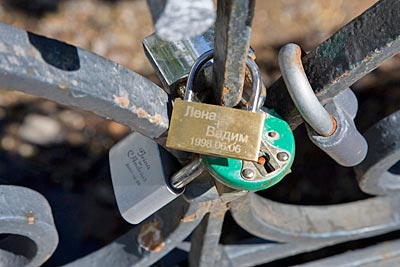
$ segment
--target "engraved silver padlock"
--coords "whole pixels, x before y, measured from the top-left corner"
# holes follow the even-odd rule
[[[179,170],[179,166],[174,157],[161,147],[154,141],[136,132],[134,132],[111,148],[109,153],[110,167],[113,185],[118,207],[123,218],[130,223],[135,224],[139,223],[167,204],[178,196],[183,193],[184,188],[176,189],[169,185],[169,180],[175,171]]]
[[[112,147],[109,153],[109,157],[112,182],[119,211],[124,219],[130,223],[135,224],[139,223],[172,201],[183,193],[186,185],[201,174],[204,168],[199,158],[197,158],[181,169],[175,158],[153,140],[146,137],[136,132],[134,132]]]
[[[279,51],[279,62],[282,75],[289,93],[299,112],[305,121],[310,140],[339,164],[348,167],[358,165],[367,155],[368,145],[364,137],[358,131],[353,121],[357,111],[358,103],[356,97],[349,87],[333,98],[331,102],[323,106],[321,104],[313,91],[300,62],[301,48],[295,44],[287,44]]]

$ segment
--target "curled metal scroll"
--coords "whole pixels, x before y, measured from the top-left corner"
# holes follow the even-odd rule
[[[265,239],[283,242],[303,242],[315,240],[326,240],[345,239],[350,240],[379,234],[392,231],[396,229],[400,229],[400,196],[386,197],[377,197],[359,201],[343,204],[327,206],[308,206],[284,204],[265,199],[253,193],[249,193],[245,198],[231,203],[231,211],[234,218],[239,225],[246,230],[254,235]]]
[[[365,160],[355,168],[360,188],[367,193],[375,195],[383,195],[399,193],[400,187],[400,171],[396,164],[400,161],[400,109],[380,121],[370,128],[364,135],[367,140],[370,150]]]
[[[30,189],[17,186],[0,185],[0,266],[11,266],[26,267],[30,266],[34,267],[42,264],[50,257],[57,247],[58,241],[58,235],[54,223],[50,206],[45,198],[40,194]]]

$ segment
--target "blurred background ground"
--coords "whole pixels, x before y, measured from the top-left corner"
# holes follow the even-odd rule
[[[112,190],[108,164],[108,151],[112,145],[128,133],[129,129],[112,121],[108,121],[90,113],[72,109],[33,96],[1,90],[0,95],[0,183],[24,185],[40,192],[50,201],[60,237],[60,245],[46,266],[60,265],[101,247],[126,231],[130,227],[119,215]],[[64,41],[94,52],[121,64],[160,84],[154,71],[144,55],[141,41],[153,31],[149,12],[145,0],[0,0],[0,21],[42,35]],[[310,50],[327,38],[342,26],[373,4],[375,0],[346,1],[342,0],[281,0],[277,1],[257,1],[251,44],[257,55],[257,60],[267,87],[280,76],[277,60],[277,52],[282,45],[288,42],[298,42],[306,50]],[[296,129],[297,151],[293,172],[280,184],[262,193],[267,197],[287,203],[318,204],[342,203],[367,197],[357,187],[352,169],[339,167],[312,145],[306,137],[304,127]],[[360,103],[357,125],[364,132],[370,125],[400,108],[400,57],[397,55],[371,74],[362,79],[353,86]]]

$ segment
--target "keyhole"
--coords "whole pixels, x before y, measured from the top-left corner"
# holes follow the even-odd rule
[[[268,155],[264,155],[260,157],[258,163],[264,166],[264,170],[265,169],[267,173],[271,173],[275,171],[276,170],[273,166],[270,161],[270,157]]]

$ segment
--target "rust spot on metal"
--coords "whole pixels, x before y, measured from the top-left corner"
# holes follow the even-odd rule
[[[114,94],[114,100],[119,106],[124,107],[128,107],[130,103],[130,101],[128,97],[126,96],[115,96]]]
[[[337,123],[334,117],[332,116],[331,115],[332,127],[331,133],[330,131],[327,135],[323,135],[327,137],[333,135],[335,132],[337,128]]]
[[[305,73],[302,61],[302,52],[300,46],[296,45],[295,48],[295,53],[291,59],[301,70],[304,74]]]
[[[26,215],[27,221],[29,225],[34,224],[36,220],[35,216],[31,213],[27,213]]]
[[[141,247],[147,251],[161,252],[164,247],[165,247],[165,243],[163,240],[160,224],[158,221],[152,221],[143,225],[140,230],[138,237],[138,242]]]
[[[139,118],[147,117],[148,115],[148,114],[143,108],[139,108],[138,110],[137,108],[137,113]]]
[[[160,115],[159,114],[155,114],[155,115],[150,117],[150,122],[154,124],[162,124],[163,122],[163,121]]]
[[[368,61],[372,59],[372,56],[367,54],[364,58],[364,61]]]
[[[232,90],[232,89],[226,86],[224,86],[223,89],[222,94],[223,92],[223,95],[230,93]]]
[[[197,218],[197,214],[195,213],[184,217],[182,217],[180,221],[184,223],[195,221]]]
[[[64,84],[59,84],[58,87],[60,90],[67,90],[68,88],[68,86]]]

